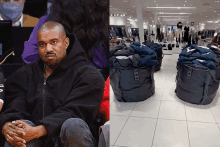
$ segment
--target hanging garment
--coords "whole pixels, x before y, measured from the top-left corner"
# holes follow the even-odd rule
[[[175,33],[175,38],[177,38],[178,34],[176,30]]]
[[[157,28],[157,34],[156,39],[160,40],[160,28]]]
[[[185,30],[184,35],[184,42],[188,42],[189,34],[189,26],[185,26],[184,29]]]
[[[188,44],[188,45],[195,44],[197,44],[198,40],[198,39],[197,35],[193,32],[189,35]]]
[[[180,29],[177,30],[178,34],[178,38],[177,36],[178,39],[179,44],[181,39],[182,41],[182,30]]]

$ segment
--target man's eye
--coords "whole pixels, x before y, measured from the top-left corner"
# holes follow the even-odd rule
[[[56,44],[58,42],[56,41],[52,41],[52,44]]]
[[[41,47],[45,46],[46,45],[42,43],[38,45],[40,46]]]

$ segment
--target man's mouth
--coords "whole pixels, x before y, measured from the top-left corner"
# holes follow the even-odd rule
[[[45,57],[49,59],[53,59],[55,56],[55,54],[47,54]]]

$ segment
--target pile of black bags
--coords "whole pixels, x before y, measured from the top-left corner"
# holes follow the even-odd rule
[[[203,105],[210,104],[213,100],[219,87],[220,77],[220,65],[219,67],[220,59],[220,49],[214,46],[202,47],[198,45],[193,44],[184,48],[180,54],[177,65],[177,70],[178,70],[176,78],[176,90],[175,90],[177,97],[184,101],[194,104]]]
[[[150,97],[155,93],[154,70],[155,65],[157,65],[157,58],[156,54],[153,50],[146,46],[145,45],[141,46],[137,43],[132,43],[128,48],[126,45],[122,44],[117,46],[111,51],[110,52],[110,59],[109,63],[110,69],[110,83],[114,92],[115,96],[118,101],[129,102],[136,102],[145,100]]]

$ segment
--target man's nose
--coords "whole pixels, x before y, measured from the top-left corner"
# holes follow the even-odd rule
[[[46,49],[47,52],[53,51],[53,46],[51,44],[47,44]]]

